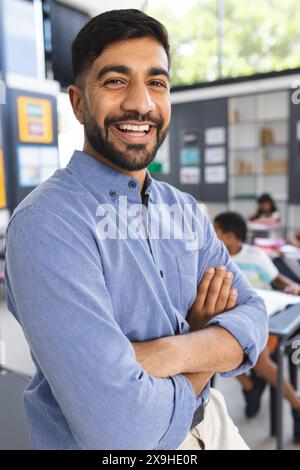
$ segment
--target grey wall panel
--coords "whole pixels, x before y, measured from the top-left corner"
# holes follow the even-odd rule
[[[300,134],[300,90],[293,90],[290,101],[290,115],[289,148],[289,202],[299,204],[300,202]],[[294,93],[294,104],[292,99]],[[296,131],[298,126],[298,132]]]
[[[175,104],[172,107],[172,113],[170,129],[170,148],[171,170],[169,175],[154,175],[155,178],[166,181],[183,191],[188,192],[198,200],[206,202],[227,202],[228,196],[227,132],[227,98],[221,99]],[[205,165],[204,159],[205,143],[205,129],[221,127],[225,129],[225,152],[226,182],[219,184],[207,184],[204,179]],[[183,141],[184,136],[189,133],[197,135],[197,142],[195,145],[198,149],[200,153],[200,162],[197,164],[200,169],[200,184],[183,184],[180,180],[180,169],[182,165],[180,161],[180,154],[181,150],[185,145]]]

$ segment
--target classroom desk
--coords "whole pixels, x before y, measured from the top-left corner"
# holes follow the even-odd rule
[[[284,388],[284,378],[283,363],[285,351],[288,342],[297,332],[300,328],[300,304],[295,304],[295,305],[288,307],[269,317],[269,334],[274,335],[278,337],[277,356],[277,364],[278,368],[276,393],[275,398],[276,409],[275,418],[276,447],[278,451],[283,448],[283,410]]]

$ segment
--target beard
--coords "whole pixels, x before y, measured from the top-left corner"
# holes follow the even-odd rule
[[[137,171],[146,168],[154,159],[159,148],[165,140],[168,132],[168,127],[162,132],[163,123],[163,119],[153,117],[148,114],[142,116],[138,113],[133,112],[127,113],[121,116],[117,116],[107,117],[104,122],[104,129],[99,127],[94,117],[89,115],[87,108],[85,106],[84,111],[84,128],[86,137],[93,150],[107,160],[121,168],[128,171]],[[145,122],[152,122],[156,127],[156,142],[152,150],[146,150],[147,144],[125,144],[125,150],[119,150],[114,143],[109,140],[109,126],[115,123],[132,120],[137,121],[142,125]]]

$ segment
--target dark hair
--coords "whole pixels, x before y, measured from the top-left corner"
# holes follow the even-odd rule
[[[105,12],[91,19],[80,31],[77,35],[72,44],[72,59],[73,73],[75,81],[90,67],[92,63],[101,53],[105,48],[114,43],[130,39],[134,39],[146,37],[151,37],[158,41],[164,48],[170,65],[170,49],[167,30],[159,21],[137,9],[126,9],[122,10],[113,10]]]
[[[239,213],[235,212],[224,212],[215,217],[214,221],[220,228],[224,233],[233,232],[234,234],[240,241],[245,242],[247,235],[247,226],[245,221],[243,217]]]
[[[273,199],[270,194],[266,193],[265,193],[258,197],[257,202],[259,205],[266,202],[270,203],[271,207],[271,212],[274,212],[278,210],[276,205]],[[260,208],[258,208],[257,215],[258,218],[262,213]]]

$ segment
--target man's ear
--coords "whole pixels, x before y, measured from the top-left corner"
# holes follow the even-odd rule
[[[73,109],[73,111],[78,121],[82,124],[84,123],[83,102],[83,94],[80,88],[75,85],[70,85],[68,89],[69,98]]]

